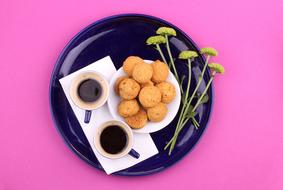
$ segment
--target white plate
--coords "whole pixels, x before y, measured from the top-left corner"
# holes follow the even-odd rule
[[[172,102],[168,104],[167,103],[168,112],[166,116],[162,121],[158,122],[151,122],[149,121],[146,126],[140,129],[133,129],[133,132],[140,133],[152,133],[160,130],[167,126],[174,118],[178,111],[180,105],[181,97],[180,88],[178,83],[176,79],[172,73],[170,72],[168,77],[166,81],[168,81],[172,83],[175,87],[176,91],[176,96]],[[121,76],[125,76],[126,74],[121,67],[112,77],[110,83],[110,90],[109,97],[107,101],[108,107],[111,114],[115,119],[119,120],[124,121],[124,118],[119,115],[117,109],[118,105],[121,100],[121,99],[115,92],[114,87],[116,79]],[[152,63],[152,61],[148,61],[146,60],[147,63]]]

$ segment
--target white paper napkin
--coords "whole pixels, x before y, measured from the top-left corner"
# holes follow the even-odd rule
[[[96,127],[100,126],[100,124],[106,121],[113,119],[110,113],[106,104],[98,109],[92,111],[91,119],[89,124],[85,124],[84,121],[85,110],[78,108],[71,100],[69,91],[72,79],[79,74],[86,71],[95,71],[100,73],[110,82],[111,77],[115,72],[116,70],[112,61],[110,57],[107,56],[63,78],[59,80],[66,96],[80,124],[82,128],[84,133],[88,140],[95,155],[107,174],[111,174],[112,173],[132,166],[143,161],[152,156],[158,153],[158,151],[150,135],[148,134],[133,134],[134,139],[134,143],[133,147],[140,155],[139,159],[136,159],[128,155],[122,158],[118,159],[109,159],[99,154],[95,148],[94,143],[94,136]]]

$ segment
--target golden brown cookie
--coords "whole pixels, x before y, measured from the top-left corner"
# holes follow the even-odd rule
[[[122,80],[127,78],[129,77],[123,76],[119,77],[118,77],[115,83],[114,88],[115,91],[118,96],[119,94],[119,85]]]
[[[159,89],[157,87],[153,86],[147,86],[143,88],[142,88],[139,94],[139,100],[142,105],[142,106],[147,108],[152,107],[158,104],[161,100],[161,93]]]
[[[119,85],[119,94],[123,99],[130,100],[136,98],[138,96],[140,89],[140,85],[134,80],[129,78],[125,78],[127,79],[122,80]]]
[[[133,70],[135,66],[139,64],[144,63],[143,59],[139,58],[141,57],[133,56],[129,56],[123,63],[123,68],[124,72],[128,74],[130,76],[132,76]]]
[[[146,86],[154,86],[154,83],[151,81],[149,81],[146,83],[139,84],[141,85],[141,89],[142,88]]]
[[[118,113],[123,117],[128,117],[136,114],[139,110],[140,109],[137,100],[133,99],[134,100],[123,100],[119,103],[118,108]]]
[[[162,95],[162,100],[160,100],[164,103],[169,103],[174,99],[176,95],[176,91],[174,85],[169,82],[162,82],[156,85],[156,87],[160,90]]]
[[[147,109],[147,115],[149,120],[154,122],[158,122],[164,119],[166,115],[168,110],[166,105],[165,104],[160,102],[161,103],[159,103],[155,106]]]
[[[151,67],[152,66],[146,63],[142,63],[144,64],[139,64],[135,66],[133,71],[132,75],[135,80],[140,83],[145,83],[149,82],[152,76],[153,72],[153,68]]]
[[[153,69],[152,81],[156,83],[158,83],[162,82],[166,80],[169,74],[169,69],[167,65],[167,64],[164,63],[158,60],[154,62],[151,65]]]
[[[137,114],[134,115],[129,117],[125,118],[126,123],[132,128],[135,129],[139,129],[143,127],[147,124],[147,116],[146,112],[142,109],[140,109]]]

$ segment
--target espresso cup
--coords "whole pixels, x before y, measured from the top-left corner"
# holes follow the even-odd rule
[[[75,105],[84,110],[85,110],[85,114],[84,121],[85,123],[89,123],[91,116],[91,111],[96,109],[100,107],[106,102],[109,95],[109,85],[106,79],[100,74],[97,72],[92,71],[88,72],[85,72],[75,77],[74,78],[71,83],[70,92],[70,96]]]
[[[97,151],[103,156],[111,159],[115,159],[120,158],[128,154],[133,157],[137,159],[139,158],[140,154],[133,149],[132,150],[133,142],[133,134],[131,128],[125,123],[121,121],[115,120],[111,120],[104,123],[97,128],[95,133],[94,142]]]

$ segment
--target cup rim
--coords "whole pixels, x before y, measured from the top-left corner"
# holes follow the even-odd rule
[[[70,96],[73,103],[80,108],[86,110],[94,110],[104,105],[107,100],[109,96],[110,89],[109,88],[109,83],[101,73],[94,71],[86,71],[79,74],[73,78],[71,83],[70,90]],[[81,82],[89,79],[93,79],[99,82],[103,88],[102,93],[100,98],[94,102],[90,102],[86,103],[87,102],[82,101],[77,92],[77,90]]]
[[[128,154],[131,150],[133,146],[133,133],[131,129],[125,122],[118,120],[110,120],[101,124],[95,131],[94,143],[95,147],[99,154],[107,158],[112,159],[117,159],[123,157]],[[127,135],[127,143],[125,148],[120,152],[116,154],[111,154],[106,152],[102,147],[100,143],[100,136],[103,130],[109,126],[111,125],[117,125],[123,129]]]

